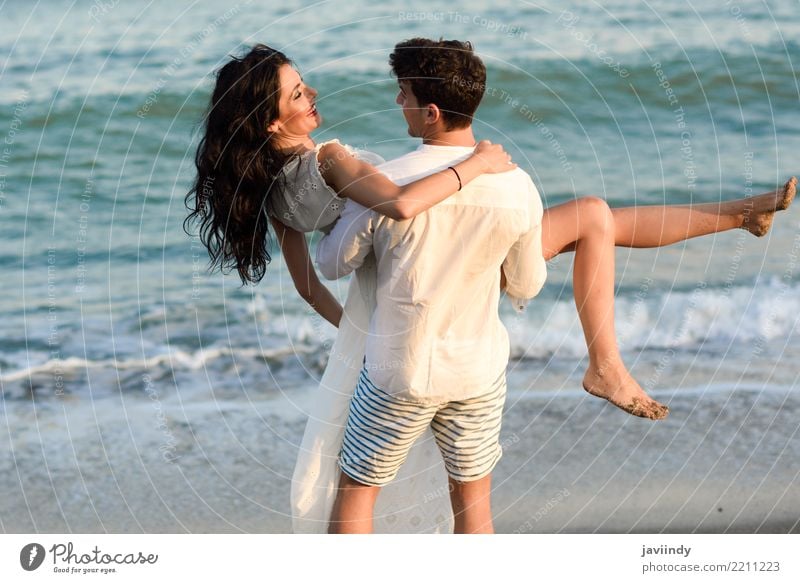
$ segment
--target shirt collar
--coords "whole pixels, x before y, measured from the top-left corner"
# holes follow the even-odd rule
[[[420,144],[417,149],[417,151],[456,151],[469,152],[474,150],[475,146],[448,146],[442,145]]]

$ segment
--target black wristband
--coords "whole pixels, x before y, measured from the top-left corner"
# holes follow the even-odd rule
[[[458,190],[459,192],[462,188],[462,182],[460,177],[458,173],[454,167],[449,165],[448,169],[452,170],[455,174],[457,178],[459,186],[458,185]]]

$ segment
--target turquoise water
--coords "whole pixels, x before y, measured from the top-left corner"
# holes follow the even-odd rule
[[[208,98],[212,73],[231,55],[258,41],[283,49],[320,93],[319,107],[326,121],[317,138],[335,137],[390,158],[415,147],[394,102],[396,82],[388,74],[387,57],[395,42],[413,36],[471,39],[489,67],[489,89],[474,122],[478,136],[503,142],[538,185],[547,207],[591,192],[616,205],[719,200],[774,189],[799,170],[798,64],[800,23],[795,2],[605,2],[602,6],[548,2],[459,2],[405,2],[402,9],[356,2],[283,3],[279,10],[264,2],[123,3],[98,2],[5,3],[0,10],[1,79],[0,108],[0,267],[4,268],[0,298],[0,379],[5,398],[99,395],[144,389],[152,382],[162,391],[189,391],[201,381],[232,391],[254,386],[266,391],[312,385],[325,361],[325,348],[335,331],[310,313],[293,290],[281,260],[274,261],[261,285],[242,289],[236,276],[207,273],[205,250],[181,230],[198,125]],[[763,241],[735,232],[652,252],[619,250],[617,323],[625,358],[658,361],[667,350],[695,355],[696,383],[714,382],[707,369],[765,366],[788,351],[800,311],[796,270],[798,219],[790,210]],[[583,359],[585,350],[572,303],[568,255],[553,262],[547,287],[522,320],[503,307],[519,371]],[[764,374],[761,382],[793,385],[799,368],[785,360],[780,380]],[[343,297],[345,284],[331,285]]]

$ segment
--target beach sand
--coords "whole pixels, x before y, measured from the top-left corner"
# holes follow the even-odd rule
[[[497,533],[608,532],[710,532],[775,533],[800,532],[800,397],[791,389],[722,388],[657,391],[653,395],[671,405],[670,418],[656,423],[634,418],[579,390],[561,390],[550,393],[510,388],[501,436],[505,452],[493,475],[493,508]],[[314,389],[302,389],[280,398],[212,400],[197,394],[192,402],[175,399],[156,402],[140,395],[98,399],[93,405],[62,400],[32,408],[30,403],[6,401],[0,429],[3,456],[0,468],[0,525],[5,533],[141,533],[291,533],[289,510],[290,478]]]

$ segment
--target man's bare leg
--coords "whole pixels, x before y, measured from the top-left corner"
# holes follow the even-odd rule
[[[375,503],[380,490],[379,486],[371,486],[360,483],[342,472],[335,502],[332,510],[328,533],[333,534],[368,534],[373,532],[373,515]]]
[[[449,477],[451,503],[455,520],[454,529],[455,534],[494,534],[491,511],[491,474],[478,480],[467,482],[458,482]]]

